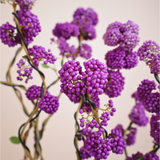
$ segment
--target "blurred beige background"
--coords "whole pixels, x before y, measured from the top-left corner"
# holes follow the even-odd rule
[[[105,63],[104,56],[108,50],[114,49],[105,45],[102,39],[102,37],[108,25],[113,22],[118,21],[124,23],[131,20],[138,24],[140,28],[140,44],[135,50],[146,40],[153,40],[159,43],[159,0],[80,0],[37,0],[32,11],[34,14],[38,15],[42,28],[42,32],[36,37],[34,41],[30,46],[37,45],[41,45],[47,49],[51,49],[53,54],[57,57],[60,57],[56,44],[50,44],[50,38],[52,38],[52,30],[57,22],[69,22],[72,20],[72,16],[75,10],[79,7],[84,7],[85,9],[89,7],[93,8],[98,14],[99,18],[99,22],[96,27],[97,35],[97,39],[86,42],[92,46],[92,53],[94,58],[96,58]],[[62,95],[60,101],[60,106],[58,112],[54,114],[47,125],[41,142],[43,153],[45,160],[75,160],[76,158],[75,149],[73,143],[75,122],[73,116],[78,104],[72,104],[65,95]],[[13,91],[11,87],[0,85],[1,119],[1,160],[19,160],[23,158],[24,152],[21,145],[15,145],[10,142],[9,138],[12,136],[17,136],[18,130],[21,124],[27,121],[27,118],[23,112],[22,108],[19,101]],[[122,70],[122,73],[125,78],[125,88],[120,97],[112,99],[117,110],[114,117],[112,117],[106,129],[108,132],[118,124],[122,123],[125,129],[129,123],[128,115],[134,105],[134,101],[131,97],[131,95],[136,89],[141,81],[147,78],[151,80],[155,80],[149,69],[143,62],[140,62],[136,68],[129,70]],[[145,127],[138,127],[138,133],[135,145],[127,148],[129,155],[138,151],[145,153],[152,149],[152,138],[149,136],[150,126],[149,124]],[[0,43],[1,48],[0,57],[0,68],[1,66],[0,75],[1,75],[0,80],[5,81],[5,76],[8,66],[18,47],[10,48],[7,46]],[[8,4],[0,4],[1,8],[0,25],[1,25],[7,22],[13,23],[12,7]],[[56,76],[51,69],[45,69],[39,68],[45,73],[47,85],[56,79]],[[41,80],[38,74],[34,71],[33,75],[34,79],[27,84],[28,87],[33,84],[41,85]],[[32,152],[33,154],[33,130],[31,130],[27,144]],[[110,153],[109,160],[124,160],[125,155],[117,155]],[[59,84],[55,85],[49,91],[54,95],[58,95],[59,91]],[[12,78],[15,83],[18,83],[16,80],[17,73],[16,75],[17,66],[15,64],[12,69]],[[30,112],[34,106],[23,96],[24,101]],[[102,107],[109,99],[106,95],[100,96]],[[40,116],[40,125],[47,115],[43,112]],[[77,40],[73,38],[70,40],[70,44],[77,44]],[[23,51],[18,57],[16,62],[24,55]],[[59,68],[60,61],[56,61],[57,68]],[[78,58],[82,63],[85,59]],[[150,117],[150,113],[146,115]],[[22,84],[25,82],[19,82]]]

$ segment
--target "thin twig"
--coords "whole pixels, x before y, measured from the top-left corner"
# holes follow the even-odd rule
[[[123,132],[123,136],[125,141],[126,135],[127,130],[129,130],[130,129],[132,124],[134,123],[131,121],[128,126]],[[126,148],[124,150],[125,156],[127,160],[128,154],[127,149],[127,145]]]
[[[78,114],[82,104],[82,97],[80,101],[80,102],[75,115],[76,119],[78,119]],[[79,131],[79,125],[78,127],[77,122],[75,122],[75,134],[77,134],[78,129]],[[79,138],[75,137],[75,143],[78,151],[78,139]],[[76,152],[77,156],[77,160],[80,160],[80,156],[77,150]]]
[[[148,153],[152,153],[156,152],[159,148],[159,146],[157,146],[157,147],[148,152]],[[145,155],[143,155],[143,156],[138,159],[138,160],[142,160]]]

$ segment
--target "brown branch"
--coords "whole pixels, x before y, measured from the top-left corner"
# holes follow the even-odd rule
[[[132,124],[134,123],[131,121],[128,126],[123,132],[123,134],[124,140],[126,137],[126,132],[130,129]],[[126,160],[128,156],[127,147],[127,145],[124,151],[126,152],[124,152],[125,154]]]
[[[153,153],[160,147],[158,146],[156,147],[152,150],[146,153]],[[143,156],[138,159],[138,160],[142,160],[145,155],[143,155]]]

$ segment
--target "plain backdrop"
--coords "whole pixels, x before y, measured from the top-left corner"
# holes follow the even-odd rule
[[[57,57],[60,57],[56,44],[50,44],[50,40],[53,36],[52,31],[56,23],[72,22],[73,14],[78,7],[82,7],[86,9],[89,7],[93,8],[97,12],[99,19],[98,25],[96,27],[97,38],[94,40],[85,42],[92,46],[92,54],[94,58],[96,58],[105,63],[104,57],[107,51],[114,49],[105,45],[104,44],[102,37],[105,32],[108,25],[116,21],[125,23],[129,20],[131,20],[138,24],[140,28],[139,37],[140,35],[140,43],[134,50],[136,51],[142,44],[145,40],[153,40],[159,43],[159,0],[80,0],[37,0],[32,10],[32,12],[38,16],[42,28],[42,32],[35,38],[33,43],[28,46],[31,47],[34,45],[41,45],[47,49],[51,49],[52,53]],[[75,149],[73,143],[75,122],[73,116],[79,104],[74,104],[63,94],[60,99],[60,103],[59,110],[52,117],[47,125],[42,139],[40,142],[42,146],[42,152],[45,160],[75,160],[76,158]],[[23,158],[24,152],[21,145],[15,145],[10,142],[9,138],[12,136],[17,136],[19,126],[28,120],[27,116],[23,112],[21,105],[12,88],[7,86],[0,85],[1,119],[1,151],[0,155],[2,160],[19,160]],[[125,85],[121,95],[117,98],[113,98],[114,105],[117,110],[114,117],[111,117],[109,124],[106,128],[108,132],[118,124],[123,124],[124,128],[126,128],[130,122],[128,116],[135,103],[133,98],[131,98],[131,94],[135,91],[142,80],[145,79],[154,80],[153,76],[150,72],[149,67],[143,62],[139,62],[138,66],[130,70],[120,70],[125,78]],[[151,150],[153,146],[153,138],[150,137],[150,126],[149,124],[145,127],[137,127],[138,131],[135,145],[127,147],[128,153],[130,155],[139,151],[145,153]],[[0,62],[0,68],[1,66],[0,75],[1,75],[0,80],[5,81],[5,75],[10,62],[19,46],[11,48],[1,43]],[[25,85],[28,87],[34,84],[41,85],[41,80],[38,74],[34,70],[33,74],[34,80],[29,81],[27,85],[23,82],[18,82],[16,79],[17,74],[16,72],[17,68],[16,64],[25,53],[23,51],[17,58],[15,65],[11,68],[13,82]],[[7,3],[5,4],[0,4],[1,8],[0,25],[9,22],[14,25],[12,12],[13,12],[12,6]],[[57,78],[53,70],[40,67],[41,70],[45,73],[47,86],[48,85]],[[27,143],[33,155],[33,141],[34,139],[33,130],[31,129]],[[111,153],[107,160],[125,160],[125,155],[116,155]],[[59,83],[49,89],[51,94],[55,95],[59,94],[60,83]],[[23,99],[29,111],[32,111],[33,107],[31,103],[26,98],[23,91]],[[109,98],[104,94],[100,96],[100,102],[102,107],[108,102]],[[40,116],[40,123],[39,127],[41,128],[42,122],[47,116],[43,111]],[[72,38],[69,43],[77,45],[77,39]],[[56,64],[57,69],[60,69],[60,60],[58,58]],[[78,58],[78,59],[82,64],[85,59]],[[151,117],[151,114],[147,113],[148,117]]]

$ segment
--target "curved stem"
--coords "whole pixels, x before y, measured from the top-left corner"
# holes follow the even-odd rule
[[[82,103],[82,97],[79,104],[79,105],[76,112],[76,119],[78,119],[78,113],[81,107]],[[77,133],[78,129],[77,123],[75,121],[75,135]],[[77,137],[75,137],[75,142],[78,149],[78,141]],[[80,160],[80,157],[77,151],[76,152],[77,156],[77,160]]]
[[[124,151],[126,159],[128,158],[128,153],[126,148],[125,147]]]
[[[15,21],[17,26],[17,30],[21,39],[21,42],[24,49],[28,58],[32,63],[34,67],[38,72],[42,80],[43,85],[42,86],[43,88],[44,85],[44,92],[43,89],[41,89],[41,92],[43,96],[46,92],[46,84],[45,82],[43,73],[40,72],[38,68],[39,67],[34,66],[33,62],[31,58],[28,53],[28,48],[25,41],[24,42],[23,36],[20,25],[18,19],[18,17],[16,15],[16,4],[14,0],[13,2],[13,6],[12,4],[13,8],[15,17]],[[28,120],[25,124],[23,128],[21,133],[20,134],[21,139],[23,142],[23,136],[22,136],[25,129],[28,123],[29,123],[33,116],[38,110],[37,106],[34,107],[36,107],[35,109],[32,113]],[[30,154],[29,156],[31,159],[31,160],[33,159]],[[43,158],[43,157],[40,153],[42,160]],[[27,152],[26,149],[25,151]]]
[[[23,128],[21,133],[20,134],[21,139],[23,142],[23,137],[22,136],[25,129],[27,125],[30,121],[35,113],[38,111],[38,107],[36,108],[35,109],[32,113],[28,120],[25,124]],[[23,147],[25,150],[25,152],[30,159],[30,160],[34,160],[31,155],[28,151],[29,150],[27,150]]]
[[[134,123],[131,121],[128,126],[123,132],[124,141],[125,139],[127,130],[129,130],[130,129],[132,124]],[[126,159],[127,159],[128,155],[127,149],[127,145],[124,151]]]
[[[55,81],[50,84],[47,88],[48,89],[53,85],[57,83],[59,81],[60,77],[58,77]]]
[[[42,124],[42,129],[40,131],[40,139],[41,139],[43,135],[43,131],[45,130],[45,126],[46,126],[49,120],[53,115],[54,114],[50,114],[44,121]],[[60,99],[61,93],[61,91],[58,96],[58,99]]]
[[[38,151],[41,157],[41,160],[44,160],[43,156],[39,147],[38,146]]]
[[[24,111],[29,117],[30,114],[27,109],[25,105],[20,97],[17,92],[16,90],[15,92],[22,105]]]
[[[13,81],[6,81],[8,82],[4,81],[0,81],[0,83],[6,85],[14,87],[19,87],[25,91],[26,91],[26,89],[23,85],[19,85],[14,83],[11,82]]]
[[[25,44],[24,43],[22,39],[21,38],[22,45],[25,51],[27,56],[32,63],[33,65],[33,61],[28,53],[28,49],[27,49]],[[42,80],[44,87],[44,89],[43,96],[46,92],[46,84],[43,76],[38,72]],[[19,22],[17,18],[14,18],[18,28],[21,35],[23,35],[21,29]],[[12,4],[14,10],[14,14],[16,14],[16,5],[14,2],[13,5]],[[37,68],[38,70],[38,67],[34,67]]]
[[[61,66],[62,67],[63,67],[64,61],[64,55],[62,55]]]
[[[34,160],[30,153],[23,147],[25,151],[25,155],[31,159],[29,160]]]
[[[38,107],[36,107],[32,113],[27,121],[24,126],[22,130],[20,135],[22,140],[23,142],[23,140],[22,136],[25,129],[27,125],[30,121],[34,115],[38,110]]]
[[[10,61],[9,67],[7,73],[8,77],[10,80],[11,81],[12,81],[10,71],[13,64],[15,60],[15,56],[11,62]],[[16,56],[18,56],[22,50],[23,48],[24,47],[20,47],[16,53]]]
[[[91,104],[91,107],[93,115],[95,118],[95,119],[100,126],[100,127],[104,129],[101,125],[100,121],[99,120],[98,114],[98,110],[95,103],[90,99],[90,95],[89,94],[85,94],[85,97],[87,101]],[[103,137],[105,138],[105,134],[108,135],[107,131],[105,129],[105,133],[103,133]]]
[[[155,151],[159,149],[159,146],[156,147],[152,150],[147,153],[152,153],[157,152]],[[142,160],[145,155],[143,155],[143,156],[138,159],[138,160]]]
[[[154,73],[154,76],[157,82],[160,84],[160,80],[159,75]]]
[[[38,152],[39,156],[40,154],[41,160],[44,160],[41,150],[39,142],[39,138],[40,139],[38,127],[39,117],[37,117],[36,122],[35,132],[36,136],[36,148]],[[35,157],[36,160],[38,158],[36,154],[36,153],[35,151],[35,155],[36,159]]]
[[[18,92],[18,90],[14,88],[16,87],[13,86],[18,86],[24,90],[27,90],[25,89],[19,85],[16,85],[10,82],[6,82],[0,81],[0,83],[8,86],[12,86],[14,90],[14,91],[22,105],[24,111],[27,116],[29,116],[30,115],[21,97]],[[33,101],[33,103],[34,103],[34,102]]]
[[[44,124],[43,130],[44,129],[45,131],[45,127],[48,121],[51,117],[53,115],[50,114],[45,120],[43,124]]]
[[[22,47],[20,47],[17,51],[14,57],[10,63],[9,66],[6,76],[7,82],[0,81],[0,83],[5,85],[10,86],[12,87],[14,91],[22,105],[24,111],[27,116],[31,115],[30,114],[27,109],[24,103],[23,104],[22,96],[19,90],[14,87],[19,87],[25,91],[26,91],[26,90],[25,86],[16,84],[15,85],[12,81],[11,73],[9,72],[11,72],[11,68],[14,63],[16,59],[16,58],[19,54],[22,49]],[[25,157],[28,156],[31,160],[32,158],[32,157],[28,151],[26,150],[24,146],[23,146],[25,153]],[[29,127],[29,128],[25,134],[24,140],[24,144],[26,140],[29,133],[29,131],[31,127]],[[34,121],[33,123],[32,121],[30,126],[34,126]]]
[[[36,149],[38,149],[38,143],[36,139],[36,138],[39,139],[38,125],[39,118],[37,116],[35,129],[35,135],[36,133],[37,137],[35,137],[36,144],[35,145]],[[39,151],[37,154],[37,150],[35,150],[35,154],[34,158],[35,160],[39,157],[38,156]]]
[[[158,146],[156,147],[152,150],[147,153],[152,153],[156,152],[159,148],[160,146]]]
[[[29,116],[30,115],[24,103],[20,94],[19,92],[18,94],[18,90],[14,87],[19,87],[25,91],[26,91],[26,90],[25,86],[16,84],[12,82],[11,72],[10,74],[11,70],[11,68],[15,61],[17,56],[18,56],[23,48],[24,47],[20,47],[16,52],[15,56],[14,57],[10,63],[7,73],[6,78],[8,81],[7,82],[3,81],[0,81],[0,83],[8,86],[12,86],[14,90],[14,91],[22,105],[24,111],[27,116]],[[32,124],[33,126],[33,123]]]
[[[30,123],[30,125],[27,131],[26,131],[26,133],[24,134],[24,139],[23,139],[23,142],[25,144],[29,134],[29,132],[32,127],[32,123]],[[25,160],[27,157],[26,156],[27,154],[26,154],[26,151],[25,151]],[[35,124],[33,123],[33,124]],[[25,149],[24,149],[25,150]]]

